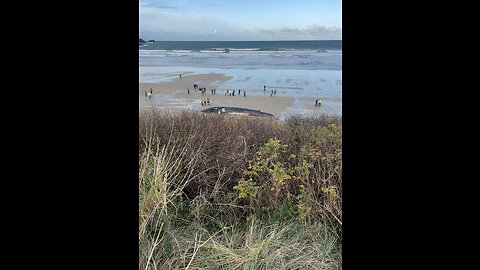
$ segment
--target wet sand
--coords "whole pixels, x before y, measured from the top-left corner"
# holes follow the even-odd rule
[[[322,101],[339,102],[342,102],[342,99],[340,98],[324,98],[320,97],[321,100],[322,98]],[[316,99],[317,98],[310,98],[304,97],[300,99],[309,103],[314,104]]]
[[[240,97],[238,94],[238,89],[235,89],[235,96],[225,96],[225,88],[219,88],[221,83],[232,79],[232,77],[216,73],[209,74],[199,74],[182,76],[182,78],[176,78],[171,81],[162,83],[139,83],[140,110],[154,106],[158,108],[177,110],[175,109],[187,108],[199,111],[209,106],[201,106],[201,100],[210,98],[210,107],[217,106],[228,106],[255,109],[270,113],[276,116],[286,112],[293,104],[293,98],[281,96],[249,96],[248,89],[244,98],[242,89]],[[201,87],[206,87],[207,91],[204,96],[197,90],[192,89],[195,82]],[[148,100],[145,96],[145,91],[149,91],[151,87],[154,94],[152,99]],[[216,88],[216,94],[212,95],[210,89]],[[190,94],[187,93],[187,88],[190,88]]]
[[[185,109],[189,109],[193,111],[199,111],[206,108],[216,106],[224,106],[239,107],[258,110],[272,114],[277,117],[285,114],[290,110],[298,110],[298,101],[296,105],[293,97],[283,96],[278,95],[272,96],[269,94],[262,96],[249,96],[249,89],[246,89],[246,97],[243,96],[243,89],[241,89],[241,95],[238,95],[238,89],[235,89],[235,96],[225,96],[225,88],[220,86],[225,82],[232,79],[233,77],[218,73],[211,73],[207,74],[198,74],[182,75],[182,79],[178,77],[166,82],[158,83],[139,83],[139,106],[141,111],[153,107],[174,111]],[[308,108],[299,108],[306,109],[311,113],[320,112],[316,107],[309,108],[308,104],[314,104],[315,98],[301,98],[302,107],[307,106]],[[205,95],[198,91],[193,89],[193,84],[198,84],[199,87],[206,87],[206,91]],[[210,98],[210,106],[201,106],[201,100]],[[324,101],[341,102],[341,98],[322,98]],[[150,100],[145,96],[145,92],[151,89],[153,90],[153,96]],[[216,87],[216,94],[212,96],[211,89]],[[263,91],[263,89],[254,89],[257,91]],[[187,88],[191,90],[187,94]]]

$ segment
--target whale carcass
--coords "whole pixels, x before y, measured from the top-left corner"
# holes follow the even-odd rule
[[[259,110],[248,109],[244,108],[234,107],[212,107],[202,110],[201,112],[207,113],[228,114],[237,115],[254,116],[269,117],[273,117],[273,115],[269,113],[263,112]]]

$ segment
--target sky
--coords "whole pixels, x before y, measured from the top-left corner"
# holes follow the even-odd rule
[[[162,41],[227,41],[303,40],[342,40],[342,5],[341,0],[139,0],[139,24],[140,38],[147,40],[152,39]]]

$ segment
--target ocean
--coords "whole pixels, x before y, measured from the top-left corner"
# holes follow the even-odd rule
[[[342,40],[322,41],[177,41],[167,41],[151,42],[139,47],[139,77],[141,83],[154,83],[171,80],[178,77],[178,74],[202,74],[215,72],[234,77],[225,83],[221,87],[236,89],[249,89],[249,94],[258,95],[263,95],[263,86],[278,89],[278,94],[295,97],[295,104],[290,113],[301,113],[303,108],[310,105],[300,98],[305,97],[326,98],[333,101],[324,101],[323,109],[326,113],[335,114],[341,114],[342,81]]]

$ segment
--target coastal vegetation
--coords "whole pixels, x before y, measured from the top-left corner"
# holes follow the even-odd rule
[[[157,111],[150,111],[139,114],[139,269],[342,269],[342,120],[340,116],[291,117],[284,121],[258,117],[232,117],[221,115],[207,115],[187,111],[175,114]]]

